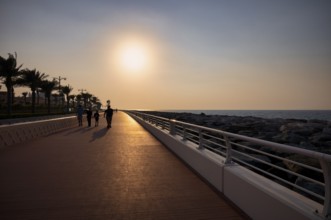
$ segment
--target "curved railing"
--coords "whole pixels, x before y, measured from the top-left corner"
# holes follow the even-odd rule
[[[183,141],[189,141],[195,143],[199,149],[205,149],[225,157],[225,164],[237,163],[251,170],[291,189],[311,199],[323,204],[323,210],[321,214],[327,218],[331,215],[331,155],[286,145],[249,137],[211,128],[205,127],[148,114],[137,111],[125,111],[129,114],[132,114],[162,130],[169,132],[172,135],[179,135]]]

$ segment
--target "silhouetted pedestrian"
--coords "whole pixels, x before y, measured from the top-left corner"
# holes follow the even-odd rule
[[[99,126],[98,125],[99,119],[99,114],[97,109],[95,113],[94,112],[95,123],[95,127]]]
[[[80,126],[82,126],[82,120],[84,111],[81,105],[79,105],[77,109],[77,117],[79,125]]]
[[[107,124],[107,128],[111,128],[112,117],[113,115],[113,110],[110,106],[109,104],[106,111],[105,109],[104,116],[105,117],[106,115]]]
[[[92,112],[90,108],[86,110],[87,115],[88,127],[91,127],[91,124]]]

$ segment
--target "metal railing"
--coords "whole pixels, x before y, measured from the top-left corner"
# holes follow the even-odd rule
[[[208,150],[225,157],[225,164],[231,164],[236,163],[245,167],[278,183],[311,199],[323,204],[322,216],[329,219],[331,212],[331,155],[309,150],[272,142],[219,130],[165,118],[143,113],[138,111],[125,111],[129,114],[131,114],[160,129],[165,131],[174,136],[179,135],[183,141],[189,141],[195,143],[198,149],[203,149]]]

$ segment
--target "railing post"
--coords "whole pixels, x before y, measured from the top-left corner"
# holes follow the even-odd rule
[[[325,197],[323,209],[322,214],[325,219],[331,219],[331,162],[325,161],[327,160],[320,159],[319,161],[322,169],[323,171],[325,186]]]
[[[227,147],[226,156],[225,164],[231,164],[232,162],[232,146],[230,142],[229,137],[227,135],[223,134],[226,146]]]
[[[199,129],[199,145],[198,149],[203,149],[204,148],[203,145],[203,134],[202,129]]]
[[[170,134],[172,135],[176,135],[176,120],[172,119],[168,122],[170,122]]]
[[[181,140],[186,141],[187,139],[187,137],[186,126],[183,126],[183,139]]]

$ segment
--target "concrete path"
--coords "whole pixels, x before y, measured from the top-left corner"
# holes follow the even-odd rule
[[[159,142],[130,117],[123,112],[114,113],[113,124],[112,128],[106,129],[105,119],[101,117],[99,127],[86,127],[86,120],[83,127],[77,127],[23,144],[16,145],[0,151],[0,220],[21,219],[80,219],[207,219],[245,219],[238,211],[226,202],[176,157]]]

